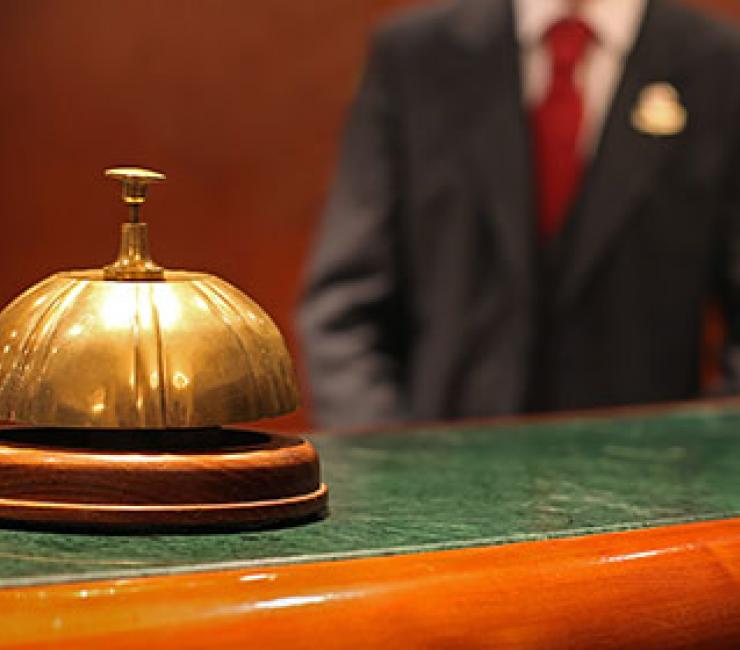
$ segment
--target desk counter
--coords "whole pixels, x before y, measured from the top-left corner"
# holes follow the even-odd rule
[[[328,518],[292,528],[240,533],[123,536],[0,529],[0,648],[238,648],[263,646],[271,648],[698,648],[740,647],[740,406],[696,404],[651,411],[425,427],[400,431],[320,434],[311,437],[322,457],[324,478],[331,488]]]

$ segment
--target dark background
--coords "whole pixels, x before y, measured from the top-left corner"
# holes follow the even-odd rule
[[[300,364],[292,320],[306,256],[331,175],[344,114],[361,72],[368,34],[379,18],[420,0],[269,0],[0,0],[0,182],[2,237],[0,245],[0,305],[4,305],[25,288],[59,269],[102,266],[115,258],[120,222],[126,218],[116,185],[102,177],[104,167],[131,163],[164,171],[170,180],[152,190],[144,215],[150,225],[154,260],[167,267],[209,271],[225,278],[255,298],[276,320]],[[691,0],[740,24],[739,0]],[[305,409],[276,423],[280,429],[305,427]],[[710,339],[717,340],[721,330],[715,323]]]

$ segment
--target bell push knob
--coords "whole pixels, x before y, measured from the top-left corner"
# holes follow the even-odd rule
[[[105,170],[105,176],[122,182],[122,201],[131,208],[140,206],[145,203],[148,185],[166,180],[166,176],[162,173],[152,170],[135,167],[118,167]],[[136,223],[139,219],[138,210],[131,210],[131,222]]]

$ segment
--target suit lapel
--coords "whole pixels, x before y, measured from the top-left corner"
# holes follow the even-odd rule
[[[649,192],[652,181],[669,151],[673,148],[676,137],[658,138],[640,133],[631,125],[631,114],[637,102],[640,91],[650,83],[671,81],[676,69],[676,59],[669,36],[665,31],[664,12],[670,11],[669,7],[659,0],[654,0],[648,8],[637,43],[627,63],[621,83],[612,105],[598,152],[584,183],[584,187],[569,237],[572,243],[570,260],[565,260],[557,302],[562,306],[574,300],[587,281],[600,259],[604,258],[609,246],[634,210],[637,202]]]
[[[462,128],[461,140],[466,164],[473,184],[473,192],[477,194],[492,225],[498,248],[519,291],[526,292],[531,289],[534,272],[535,235],[528,130],[521,98],[522,93],[519,69],[519,55],[514,32],[512,5],[510,1],[473,0],[462,5],[464,9],[456,26],[464,47],[451,62],[450,77],[451,85],[450,101],[464,111],[454,119]]]

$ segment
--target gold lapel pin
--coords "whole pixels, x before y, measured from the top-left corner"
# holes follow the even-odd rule
[[[685,129],[688,119],[687,109],[682,105],[680,97],[676,88],[670,84],[662,82],[648,85],[640,93],[637,104],[632,113],[632,124],[635,129],[644,134],[659,137],[675,136]]]

